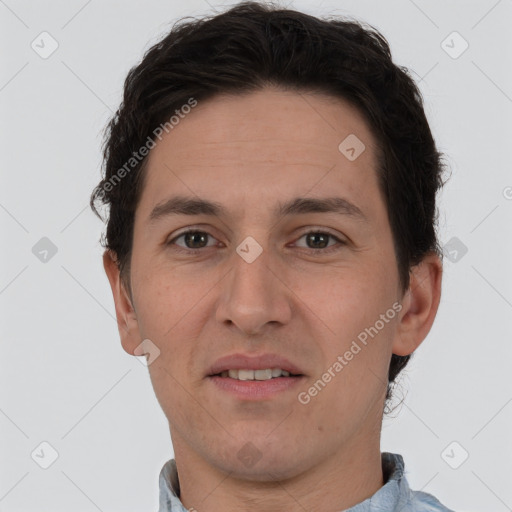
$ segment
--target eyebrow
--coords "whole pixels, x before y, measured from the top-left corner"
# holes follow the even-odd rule
[[[368,222],[367,218],[361,210],[357,206],[346,199],[339,197],[317,198],[308,198],[298,197],[283,203],[278,203],[273,212],[275,216],[287,216],[314,213],[335,213],[348,216],[364,222]],[[154,223],[163,218],[174,215],[203,215],[220,217],[227,216],[227,209],[220,203],[203,199],[183,196],[174,196],[155,206],[149,217],[149,223]]]

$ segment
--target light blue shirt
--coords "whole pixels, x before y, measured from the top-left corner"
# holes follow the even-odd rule
[[[455,512],[442,505],[433,495],[424,492],[411,490],[404,474],[404,463],[402,455],[383,452],[381,454],[383,471],[385,483],[373,496],[354,506],[341,512]],[[160,493],[159,512],[189,512],[179,500],[180,490],[175,460],[171,459],[164,464],[159,477],[159,489]]]

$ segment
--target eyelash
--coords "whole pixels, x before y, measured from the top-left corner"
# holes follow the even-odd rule
[[[329,254],[342,248],[347,244],[345,242],[329,232],[318,230],[311,230],[301,234],[298,240],[303,237],[312,234],[319,234],[326,235],[338,242],[339,246],[333,246],[323,249],[301,249],[304,251],[308,252],[313,255]],[[175,241],[184,236],[190,233],[198,233],[205,234],[210,237],[215,238],[207,232],[192,228],[191,228],[179,234],[171,240],[165,243],[168,246],[175,246],[172,248],[178,252],[189,254],[196,254],[200,251],[209,248],[207,247],[196,249],[188,249],[175,245]]]

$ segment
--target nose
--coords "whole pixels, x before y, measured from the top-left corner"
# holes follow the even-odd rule
[[[233,255],[232,269],[219,284],[221,290],[216,312],[216,318],[218,322],[235,326],[248,335],[256,335],[262,333],[266,328],[268,324],[286,324],[290,321],[292,313],[291,301],[294,295],[286,281],[286,273],[278,263],[276,258],[272,258],[268,251],[264,249],[254,260],[240,256],[236,251]]]

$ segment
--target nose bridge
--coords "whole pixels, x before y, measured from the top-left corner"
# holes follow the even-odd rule
[[[232,257],[232,271],[223,282],[223,287],[217,311],[217,321],[222,322],[230,322],[247,333],[256,333],[270,322],[288,323],[291,312],[287,289],[278,277],[276,270],[271,271],[271,255],[266,247],[267,243],[261,244],[249,235],[237,247]]]

